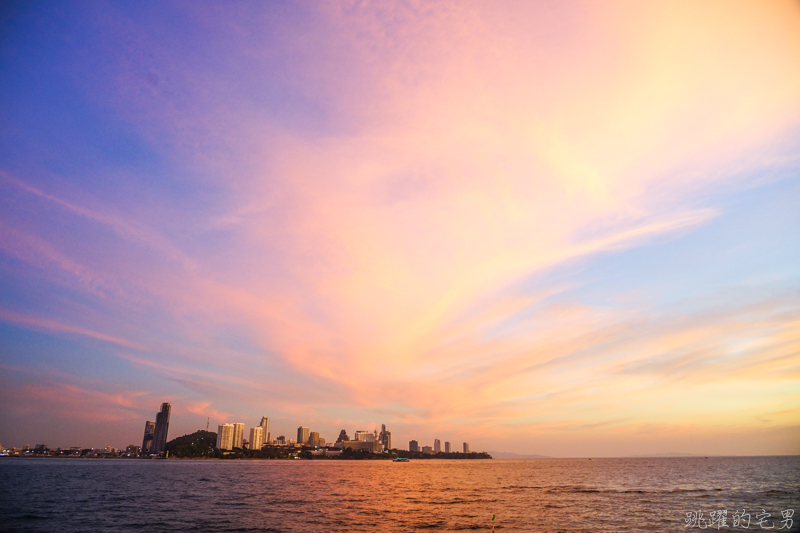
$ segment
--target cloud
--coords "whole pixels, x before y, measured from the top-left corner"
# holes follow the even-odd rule
[[[70,213],[91,221],[99,223],[111,229],[119,236],[130,241],[145,245],[159,251],[168,258],[182,264],[184,268],[191,270],[195,266],[190,258],[157,232],[144,226],[140,222],[136,224],[129,222],[118,216],[107,214],[106,209],[94,210],[76,204],[44,191],[0,169],[0,179],[20,190],[61,207]]]
[[[78,326],[70,325],[38,317],[22,314],[7,310],[0,309],[0,320],[37,330],[41,330],[78,335],[98,340],[141,351],[148,351],[147,347],[129,340],[101,333]]]
[[[14,417],[31,416],[46,412],[48,416],[55,416],[85,423],[105,423],[137,420],[141,415],[139,404],[146,393],[137,391],[124,390],[114,393],[88,389],[65,383],[54,381],[42,383],[32,383],[20,384],[6,381],[2,395],[5,407]],[[20,398],[25,398],[24,402],[17,401]]]
[[[188,403],[185,407],[189,412],[198,415],[213,418],[221,423],[225,423],[231,419],[232,414],[212,409],[210,407],[212,402],[199,402],[197,403]],[[210,428],[211,432],[217,428]]]
[[[46,275],[50,273],[52,278],[70,287],[77,281],[82,290],[86,290],[97,296],[104,297],[106,293],[114,291],[114,287],[100,274],[74,260],[58,251],[45,241],[35,236],[14,228],[0,219],[0,247],[4,252],[33,266],[40,272]],[[68,275],[69,281],[61,279],[64,272]],[[51,271],[54,266],[56,271],[55,276]]]
[[[78,313],[77,297],[53,321],[4,310],[0,318],[22,326],[96,339],[149,353],[118,357],[203,398],[190,405],[189,413],[227,418],[236,404],[276,406],[286,413],[311,413],[314,404],[388,414],[408,426],[474,427],[498,437],[534,423],[543,432],[583,432],[612,427],[622,436],[639,432],[656,408],[671,429],[703,400],[700,416],[724,415],[722,384],[748,382],[747,406],[756,414],[792,412],[766,384],[773,379],[788,388],[797,378],[796,308],[766,298],[755,308],[712,294],[732,307],[721,314],[682,299],[684,310],[663,311],[658,301],[638,302],[634,309],[592,304],[581,291],[586,276],[576,266],[597,258],[678,238],[717,221],[725,211],[715,199],[734,185],[757,184],[766,160],[796,167],[796,141],[790,133],[800,126],[800,43],[796,4],[551,4],[409,3],[398,4],[340,4],[286,7],[208,6],[179,17],[185,31],[176,31],[160,17],[111,6],[87,7],[78,29],[98,52],[96,62],[68,62],[66,67],[86,101],[159,156],[159,179],[121,157],[114,172],[61,177],[73,183],[75,194],[56,194],[45,174],[23,179],[0,170],[0,180],[21,199],[0,228],[4,253],[76,283],[94,314]],[[93,180],[117,179],[156,198],[152,205],[91,190]],[[128,324],[146,343],[100,333],[118,323]],[[559,280],[542,290],[528,289],[526,281],[548,277]],[[31,231],[44,207],[58,220]],[[87,238],[96,225],[106,231],[98,242]]]

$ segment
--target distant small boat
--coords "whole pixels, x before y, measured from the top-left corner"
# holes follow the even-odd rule
[[[409,462],[410,460],[409,458],[405,458],[399,457],[394,459],[393,458],[393,462]]]

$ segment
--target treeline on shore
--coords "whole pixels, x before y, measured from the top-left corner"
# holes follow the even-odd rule
[[[385,460],[400,457],[412,459],[491,459],[490,455],[484,452],[458,453],[446,453],[442,452],[431,454],[393,449],[383,453],[372,453],[366,450],[344,449],[341,454],[332,456],[316,455],[310,447],[265,446],[260,450],[252,450],[235,448],[234,450],[220,450],[216,448],[217,433],[202,430],[172,440],[167,443],[166,448],[169,457],[178,458],[254,459],[288,459],[296,457],[303,459],[316,459]]]

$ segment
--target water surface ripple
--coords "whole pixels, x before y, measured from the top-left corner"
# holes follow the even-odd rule
[[[795,509],[792,531],[800,531],[800,457],[495,460],[418,460],[405,464],[386,461],[266,461],[37,459],[0,459],[0,532],[205,531],[209,532],[446,531],[491,530],[493,514],[497,531],[531,531],[554,532],[691,531],[699,528],[686,527],[686,512],[701,511],[707,520],[713,510],[728,510],[727,527],[710,527],[715,531],[766,531],[756,524],[756,515],[766,509],[775,531],[782,531],[781,510]],[[744,509],[752,516],[749,529],[733,528],[733,512]]]

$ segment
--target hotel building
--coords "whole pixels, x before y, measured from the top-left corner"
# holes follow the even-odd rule
[[[166,452],[166,447],[171,407],[169,403],[166,402],[161,404],[161,410],[157,413],[153,437],[152,444],[152,453],[158,454]]]

